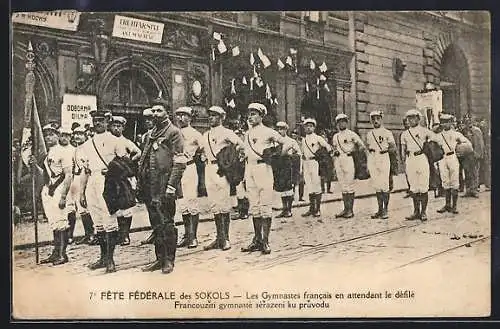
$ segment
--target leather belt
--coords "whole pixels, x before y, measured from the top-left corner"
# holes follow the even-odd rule
[[[186,163],[187,166],[195,163],[195,161],[193,160],[191,160]]]
[[[212,164],[217,164],[217,160],[213,160],[208,163]]]
[[[423,153],[422,151],[418,151],[416,152],[407,152],[407,156],[413,155],[414,156],[418,156],[423,154]]]
[[[388,153],[388,150],[384,150],[382,151],[378,151],[379,154],[383,154]],[[377,151],[373,149],[369,149],[370,154],[371,153],[373,153],[377,152]]]
[[[305,156],[304,160],[315,160],[315,157],[311,157],[307,158]]]
[[[446,153],[446,156],[454,155],[456,153],[453,151],[451,152]]]
[[[249,160],[247,158],[246,162],[249,164],[261,164],[266,163],[266,161],[262,159],[259,159]]]

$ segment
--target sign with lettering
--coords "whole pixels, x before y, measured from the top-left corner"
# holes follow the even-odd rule
[[[78,26],[80,17],[80,12],[73,10],[56,10],[58,11],[36,12],[22,12],[14,13],[12,17],[12,23],[18,23],[32,25],[51,28],[72,31],[77,31]]]
[[[115,15],[112,36],[115,37],[145,42],[161,44],[162,40],[163,32],[164,28],[164,24],[145,20],[117,15]]]
[[[442,90],[430,90],[432,91],[420,92],[416,92],[416,108],[424,115],[426,122],[426,126],[431,129],[434,124],[439,123],[439,114],[443,111],[442,106]]]
[[[93,110],[97,110],[97,105],[96,96],[92,95],[64,94],[63,99],[61,110],[61,126],[71,128],[72,124],[76,122],[83,126],[86,124],[92,124],[92,119],[89,113]]]

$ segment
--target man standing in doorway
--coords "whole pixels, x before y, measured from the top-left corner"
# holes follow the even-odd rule
[[[483,158],[485,149],[484,144],[483,135],[480,129],[474,125],[472,119],[470,115],[466,115],[464,120],[465,122],[464,136],[472,143],[474,154],[469,158],[465,159],[464,167],[465,171],[466,183],[466,190],[465,197],[470,197],[477,198],[478,189],[479,183],[479,172],[480,164]]]

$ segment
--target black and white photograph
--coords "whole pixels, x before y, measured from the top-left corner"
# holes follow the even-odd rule
[[[253,319],[439,317],[486,317],[491,315],[491,19],[489,11],[291,11],[93,12],[66,9],[34,12],[12,12],[10,25],[11,95],[11,256],[12,319],[21,320]]]

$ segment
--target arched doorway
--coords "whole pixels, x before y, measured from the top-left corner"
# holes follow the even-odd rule
[[[124,116],[127,120],[127,124],[124,131],[124,135],[131,140],[136,140],[136,136],[144,132],[142,114],[144,109],[150,107],[151,101],[158,97],[160,90],[164,99],[169,100],[165,81],[155,68],[145,61],[140,61],[128,58],[121,58],[109,64],[107,69],[104,70],[103,77],[99,86],[99,104],[105,108],[111,110],[114,115],[119,115]]]
[[[465,113],[469,113],[471,109],[470,84],[469,72],[467,60],[459,47],[453,44],[444,51],[441,64],[440,86],[443,91],[443,111],[454,115],[458,118],[462,117]]]

